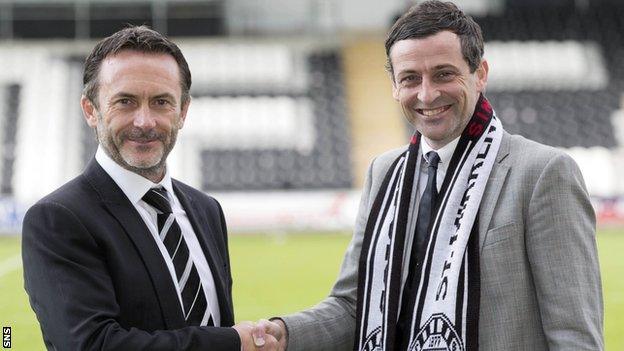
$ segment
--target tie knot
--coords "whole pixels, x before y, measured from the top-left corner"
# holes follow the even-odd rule
[[[435,151],[431,151],[426,154],[427,155],[427,159],[428,167],[432,167],[436,169],[437,169],[440,159],[438,155]]]
[[[165,188],[160,187],[158,188],[152,188],[143,196],[142,200],[162,213],[172,213],[171,205],[167,196],[167,192]]]

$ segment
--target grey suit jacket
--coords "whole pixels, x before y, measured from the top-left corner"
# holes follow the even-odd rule
[[[479,329],[480,350],[603,350],[603,306],[600,275],[595,238],[595,216],[580,172],[574,161],[562,151],[505,133],[483,197],[479,214],[480,268],[481,289]],[[283,317],[289,333],[288,351],[313,350],[352,350],[354,342],[357,288],[358,264],[364,232],[370,209],[386,172],[392,162],[405,148],[388,151],[374,160],[369,167],[352,240],[346,252],[338,279],[328,297],[309,310]]]

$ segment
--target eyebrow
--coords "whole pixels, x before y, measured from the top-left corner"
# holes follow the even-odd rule
[[[411,69],[407,69],[405,70],[401,70],[397,72],[397,75],[408,74],[419,74],[419,72],[415,70]]]
[[[455,66],[451,64],[442,64],[434,67],[434,69],[438,70],[442,69],[449,68],[456,70],[458,70],[459,69]]]
[[[112,99],[123,98],[135,98],[139,97],[137,95],[125,92],[118,92],[112,96]],[[175,100],[175,98],[172,94],[168,93],[164,93],[157,95],[149,98],[152,99],[160,99],[164,98],[173,99]]]
[[[164,98],[168,99],[175,100],[175,98],[172,94],[168,93],[164,93],[153,97],[150,99],[160,99]]]
[[[433,69],[434,70],[449,69],[457,70],[459,69],[455,66],[451,64],[439,64],[441,65],[434,66]],[[420,72],[412,69],[405,69],[407,70],[402,70],[397,72],[397,74],[420,74]]]
[[[123,98],[134,98],[138,97],[136,95],[124,92],[120,92],[115,94],[112,96],[112,99]]]

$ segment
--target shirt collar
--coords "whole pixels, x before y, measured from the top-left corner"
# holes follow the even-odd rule
[[[460,137],[458,137],[453,140],[444,146],[436,150],[433,149],[427,142],[425,138],[420,139],[422,140],[421,146],[423,155],[426,155],[430,151],[435,151],[438,155],[440,159],[440,163],[446,168],[449,164],[455,149],[459,141]]]
[[[133,205],[136,205],[150,188],[162,186],[172,195],[173,191],[171,177],[167,168],[163,179],[158,183],[154,183],[148,179],[138,174],[124,168],[114,161],[104,150],[101,146],[98,146],[95,157],[96,160],[105,171],[121,189]]]

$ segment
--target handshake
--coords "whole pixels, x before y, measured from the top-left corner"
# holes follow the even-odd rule
[[[264,319],[262,319],[256,323],[247,321],[234,325],[233,327],[238,333],[241,340],[242,351],[252,351],[256,350],[260,351],[285,351],[287,343],[287,331],[283,322],[278,319],[271,321]]]

